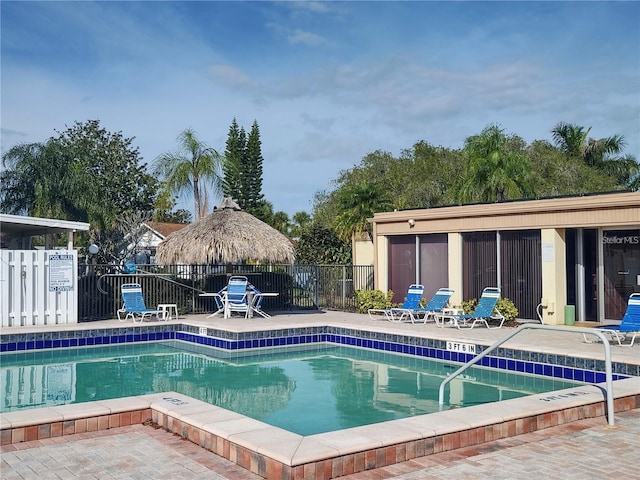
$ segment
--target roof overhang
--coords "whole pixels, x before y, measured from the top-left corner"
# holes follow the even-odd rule
[[[637,228],[640,224],[640,192],[619,192],[621,193],[587,195],[552,199],[528,200],[500,203],[468,205],[378,213],[370,220],[374,225],[376,235],[434,233],[472,232],[494,230],[516,230],[550,228],[587,228],[630,227]]]
[[[52,219],[4,214],[0,214],[0,232],[8,235],[12,237],[23,237],[52,234],[82,231],[88,231],[90,227],[89,223]]]

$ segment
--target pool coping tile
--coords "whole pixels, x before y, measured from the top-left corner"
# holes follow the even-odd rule
[[[212,423],[206,425],[207,431],[226,440],[233,441],[235,437],[242,439],[241,434],[246,434],[244,433],[277,428],[248,417],[240,416],[237,418],[232,418]]]
[[[437,412],[432,414],[406,418],[397,421],[403,424],[419,430],[424,438],[427,438],[436,435],[441,435],[459,431],[471,428],[470,423],[466,421],[466,416],[462,409],[456,409]],[[483,419],[483,424],[487,422],[487,419]]]
[[[364,450],[368,450],[378,448],[383,446],[382,440],[376,436],[371,436],[372,430],[368,429],[371,425],[361,427],[357,427],[311,435],[304,438],[311,438],[325,446],[335,450],[341,455],[355,453]],[[390,430],[388,433],[392,433]]]
[[[52,407],[47,408],[33,409],[6,413],[2,415],[2,429],[9,428],[17,428],[45,424],[50,424],[64,421],[64,417],[63,414]],[[99,408],[101,412],[109,413],[109,411],[102,408]]]
[[[210,406],[211,408],[185,414],[178,416],[179,419],[195,427],[200,428],[209,433],[214,433],[215,426],[217,423],[245,417],[238,413],[220,407]]]
[[[230,436],[228,439],[236,444],[254,451],[265,455],[286,465],[291,465],[292,461],[296,454],[304,437],[280,428],[274,427],[264,424],[266,428],[258,429],[235,434]]]
[[[112,414],[135,410],[139,410],[149,408],[151,400],[148,395],[142,395],[140,396],[133,396],[104,400],[100,400],[95,402],[97,405],[105,407]],[[81,403],[79,404],[72,404],[67,406],[76,405],[84,405]],[[57,406],[52,408],[58,408]]]
[[[69,421],[83,418],[105,416],[114,413],[106,401],[95,401],[76,404],[70,404],[52,407],[48,407],[63,416],[63,421]],[[146,405],[148,408],[148,402],[134,397],[128,397],[134,399],[131,403],[138,405]],[[134,409],[132,404],[128,407],[120,411],[129,411]]]
[[[290,460],[290,466],[296,466],[318,461],[320,459],[328,459],[335,458],[340,456],[340,452],[338,448],[322,441],[322,437],[318,438],[318,435],[311,435],[302,438],[294,454]]]

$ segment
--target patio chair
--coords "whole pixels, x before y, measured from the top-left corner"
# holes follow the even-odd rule
[[[121,292],[123,303],[123,308],[117,310],[117,315],[119,320],[125,322],[129,317],[135,322],[142,322],[146,317],[150,317],[154,315],[159,319],[166,319],[166,316],[160,310],[147,308],[142,293],[142,288],[140,284],[136,283],[127,283],[122,285]],[[120,315],[124,313],[124,318]]]
[[[209,318],[216,316],[216,315],[225,311],[225,306],[224,297],[227,288],[226,285],[223,289],[218,292],[208,293],[200,293],[199,296],[202,297],[208,297],[213,298],[216,306],[216,311],[206,317]]]
[[[629,297],[626,311],[621,321],[620,325],[613,325],[598,327],[596,329],[606,335],[610,340],[616,340],[619,346],[633,346],[636,337],[640,336],[640,293],[632,293]],[[586,343],[594,343],[587,338],[588,334],[583,334]],[[626,341],[627,337],[631,338],[629,345],[623,345],[623,342]]]
[[[450,313],[445,310],[440,314],[435,316],[436,324],[441,327],[450,326],[462,329],[467,328],[471,329],[478,325],[483,325],[487,328],[494,329],[501,328],[505,320],[504,316],[497,310],[496,306],[500,297],[501,289],[494,287],[486,287],[483,292],[479,301],[473,313]],[[496,326],[490,326],[488,322],[493,320],[500,323]]]
[[[249,300],[248,295],[249,283],[247,277],[243,276],[231,276],[226,287],[222,292],[222,296],[225,306],[227,315],[224,316],[229,317],[233,312],[242,313],[246,316],[249,308]]]
[[[217,310],[207,318],[212,317],[220,313],[224,313],[224,318],[229,318],[233,312],[242,313],[247,317],[252,316],[253,312],[265,317],[270,316],[261,309],[262,300],[264,296],[270,296],[278,294],[264,294],[251,284],[245,276],[231,276],[226,286],[217,293],[203,293],[199,296],[206,297],[212,297],[215,301]]]
[[[381,316],[385,319],[392,322],[409,321],[415,321],[414,312],[419,315],[419,306],[424,290],[424,286],[419,284],[413,284],[409,286],[406,298],[402,306],[388,309],[369,309],[368,312],[370,318],[375,320]]]
[[[250,307],[247,313],[246,317],[252,317],[254,313],[259,315],[265,318],[270,318],[270,315],[266,312],[262,310],[262,303],[265,296],[277,296],[277,293],[264,293],[250,283],[248,285],[248,302]]]

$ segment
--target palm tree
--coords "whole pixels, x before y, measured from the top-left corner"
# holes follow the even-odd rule
[[[522,141],[516,137],[507,137],[499,126],[492,125],[487,127],[478,135],[467,138],[465,142],[464,152],[466,156],[466,166],[458,193],[458,200],[462,203],[478,201],[482,202],[495,201],[500,202],[510,199],[525,198],[532,195],[532,189],[529,183],[529,165],[527,160],[520,150]]]
[[[628,188],[633,187],[633,183],[640,171],[640,167],[634,156],[615,157],[622,152],[626,144],[623,136],[619,135],[598,139],[589,138],[590,128],[586,129],[579,125],[560,122],[552,130],[553,140],[557,147],[566,155],[581,159],[586,165],[594,168],[616,179],[617,183]]]
[[[209,147],[198,139],[197,134],[190,127],[181,133],[177,139],[181,148],[181,152],[169,152],[162,154],[156,158],[155,174],[165,181],[165,190],[171,194],[188,194],[193,194],[196,220],[207,214],[208,206],[207,187],[211,186],[216,194],[220,193],[222,184],[221,173],[223,159],[215,149]]]
[[[587,141],[591,128],[585,130],[584,127],[574,124],[569,124],[564,122],[560,122],[552,129],[552,134],[554,142],[559,149],[566,155],[578,158],[584,159]]]
[[[383,188],[366,180],[355,183],[351,183],[344,186],[337,192],[337,207],[338,213],[334,221],[334,228],[337,234],[343,241],[347,242],[351,241],[354,236],[358,236],[366,233],[372,239],[371,228],[368,218],[373,217],[374,213],[386,211],[391,208],[392,203]]]
[[[594,167],[617,180],[620,185],[629,186],[633,178],[637,175],[640,170],[636,159],[632,156],[613,156],[620,154],[626,145],[624,137],[620,135],[613,136],[596,140],[591,138],[588,140],[584,157],[586,164]]]
[[[300,238],[303,231],[311,226],[312,222],[312,218],[310,214],[304,211],[300,211],[295,213],[292,217],[291,234],[292,238]]]
[[[73,168],[73,159],[55,140],[51,139],[46,142],[16,145],[3,154],[2,163],[5,168],[0,175],[0,182],[3,186],[0,205],[2,211],[19,214],[27,214],[32,216],[87,221],[86,205],[88,201],[87,194],[89,190],[87,180],[81,169]]]
[[[283,211],[277,211],[272,215],[270,225],[277,230],[285,235],[289,236],[290,234],[291,225],[289,217],[287,213]]]

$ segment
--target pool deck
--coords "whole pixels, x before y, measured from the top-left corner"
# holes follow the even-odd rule
[[[491,454],[492,449],[524,449],[531,461],[526,471],[538,471],[552,464],[534,454],[542,442],[553,442],[555,436],[572,438],[565,443],[559,439],[553,451],[571,447],[572,453],[558,457],[576,467],[587,465],[592,478],[598,478],[599,468],[608,463],[608,479],[614,470],[627,478],[639,470],[635,455],[628,455],[621,465],[617,460],[619,450],[637,452],[640,423],[640,377],[616,382],[616,427],[610,427],[603,416],[602,393],[596,386],[579,387],[561,398],[550,399],[541,395],[501,402],[499,410],[492,404],[305,437],[268,426],[178,394],[165,395],[157,394],[139,398],[140,411],[152,411],[153,424],[164,427],[158,430],[132,422],[119,422],[123,405],[119,401],[98,402],[89,408],[99,413],[103,407],[113,413],[105,420],[111,428],[106,430],[83,427],[83,432],[43,439],[24,437],[22,442],[3,442],[2,479],[31,478],[35,469],[40,468],[54,478],[54,466],[46,466],[46,462],[61,463],[58,457],[46,450],[66,445],[64,457],[69,465],[65,478],[136,478],[136,462],[120,459],[132,443],[154,455],[159,449],[157,443],[169,449],[183,437],[195,443],[183,442],[192,453],[180,454],[186,470],[199,472],[197,478],[257,478],[249,469],[268,478],[330,478],[342,475],[355,478],[453,478],[455,468],[448,477],[430,471],[446,472],[448,459],[464,466],[456,475],[467,473],[479,478],[505,478],[495,468],[501,455]],[[176,322],[240,332],[255,330],[327,325],[469,343],[491,344],[512,330],[507,328],[462,330],[437,327],[433,324],[394,324],[363,315],[340,312],[284,312],[269,318],[221,318],[196,315],[181,318]],[[583,343],[582,334],[566,332],[532,330],[524,332],[504,344],[510,348],[604,360],[603,345]],[[85,444],[109,453],[106,457],[124,468],[119,474],[84,470],[81,476],[68,473],[74,463],[86,461],[81,453]],[[612,361],[640,365],[640,345],[625,347],[611,345]],[[597,463],[587,442],[598,436],[616,450]],[[2,415],[2,424],[25,425],[39,415],[34,410]],[[150,461],[143,462],[158,470],[152,478],[175,478],[172,462]],[[111,320],[54,327],[58,330],[86,328],[123,327],[123,323]],[[55,414],[61,416],[62,430],[69,419],[77,418],[83,407],[77,404],[57,408]],[[28,457],[34,465],[30,476],[20,472],[24,463],[16,460]],[[10,328],[15,333],[40,331],[48,327]],[[485,464],[463,459],[476,456],[489,456],[492,460]],[[512,478],[519,476],[511,463],[504,467]],[[575,446],[576,438],[586,442],[583,449]],[[225,458],[214,457],[208,450],[220,452]],[[126,445],[115,450],[117,441]],[[585,452],[582,460],[575,451]],[[136,436],[134,443],[125,439]],[[179,433],[177,437],[164,430]]]
[[[588,419],[531,433],[414,459],[389,466],[344,476],[344,480],[382,480],[387,479],[406,480],[521,479],[533,477],[562,479],[567,478],[601,480],[639,478],[637,453],[640,449],[640,408],[615,415],[617,426],[611,429],[599,418]],[[174,434],[142,425],[133,425],[94,432],[27,442],[2,448],[0,475],[3,480],[57,479],[72,480],[107,479],[208,480],[261,480],[259,476]]]

